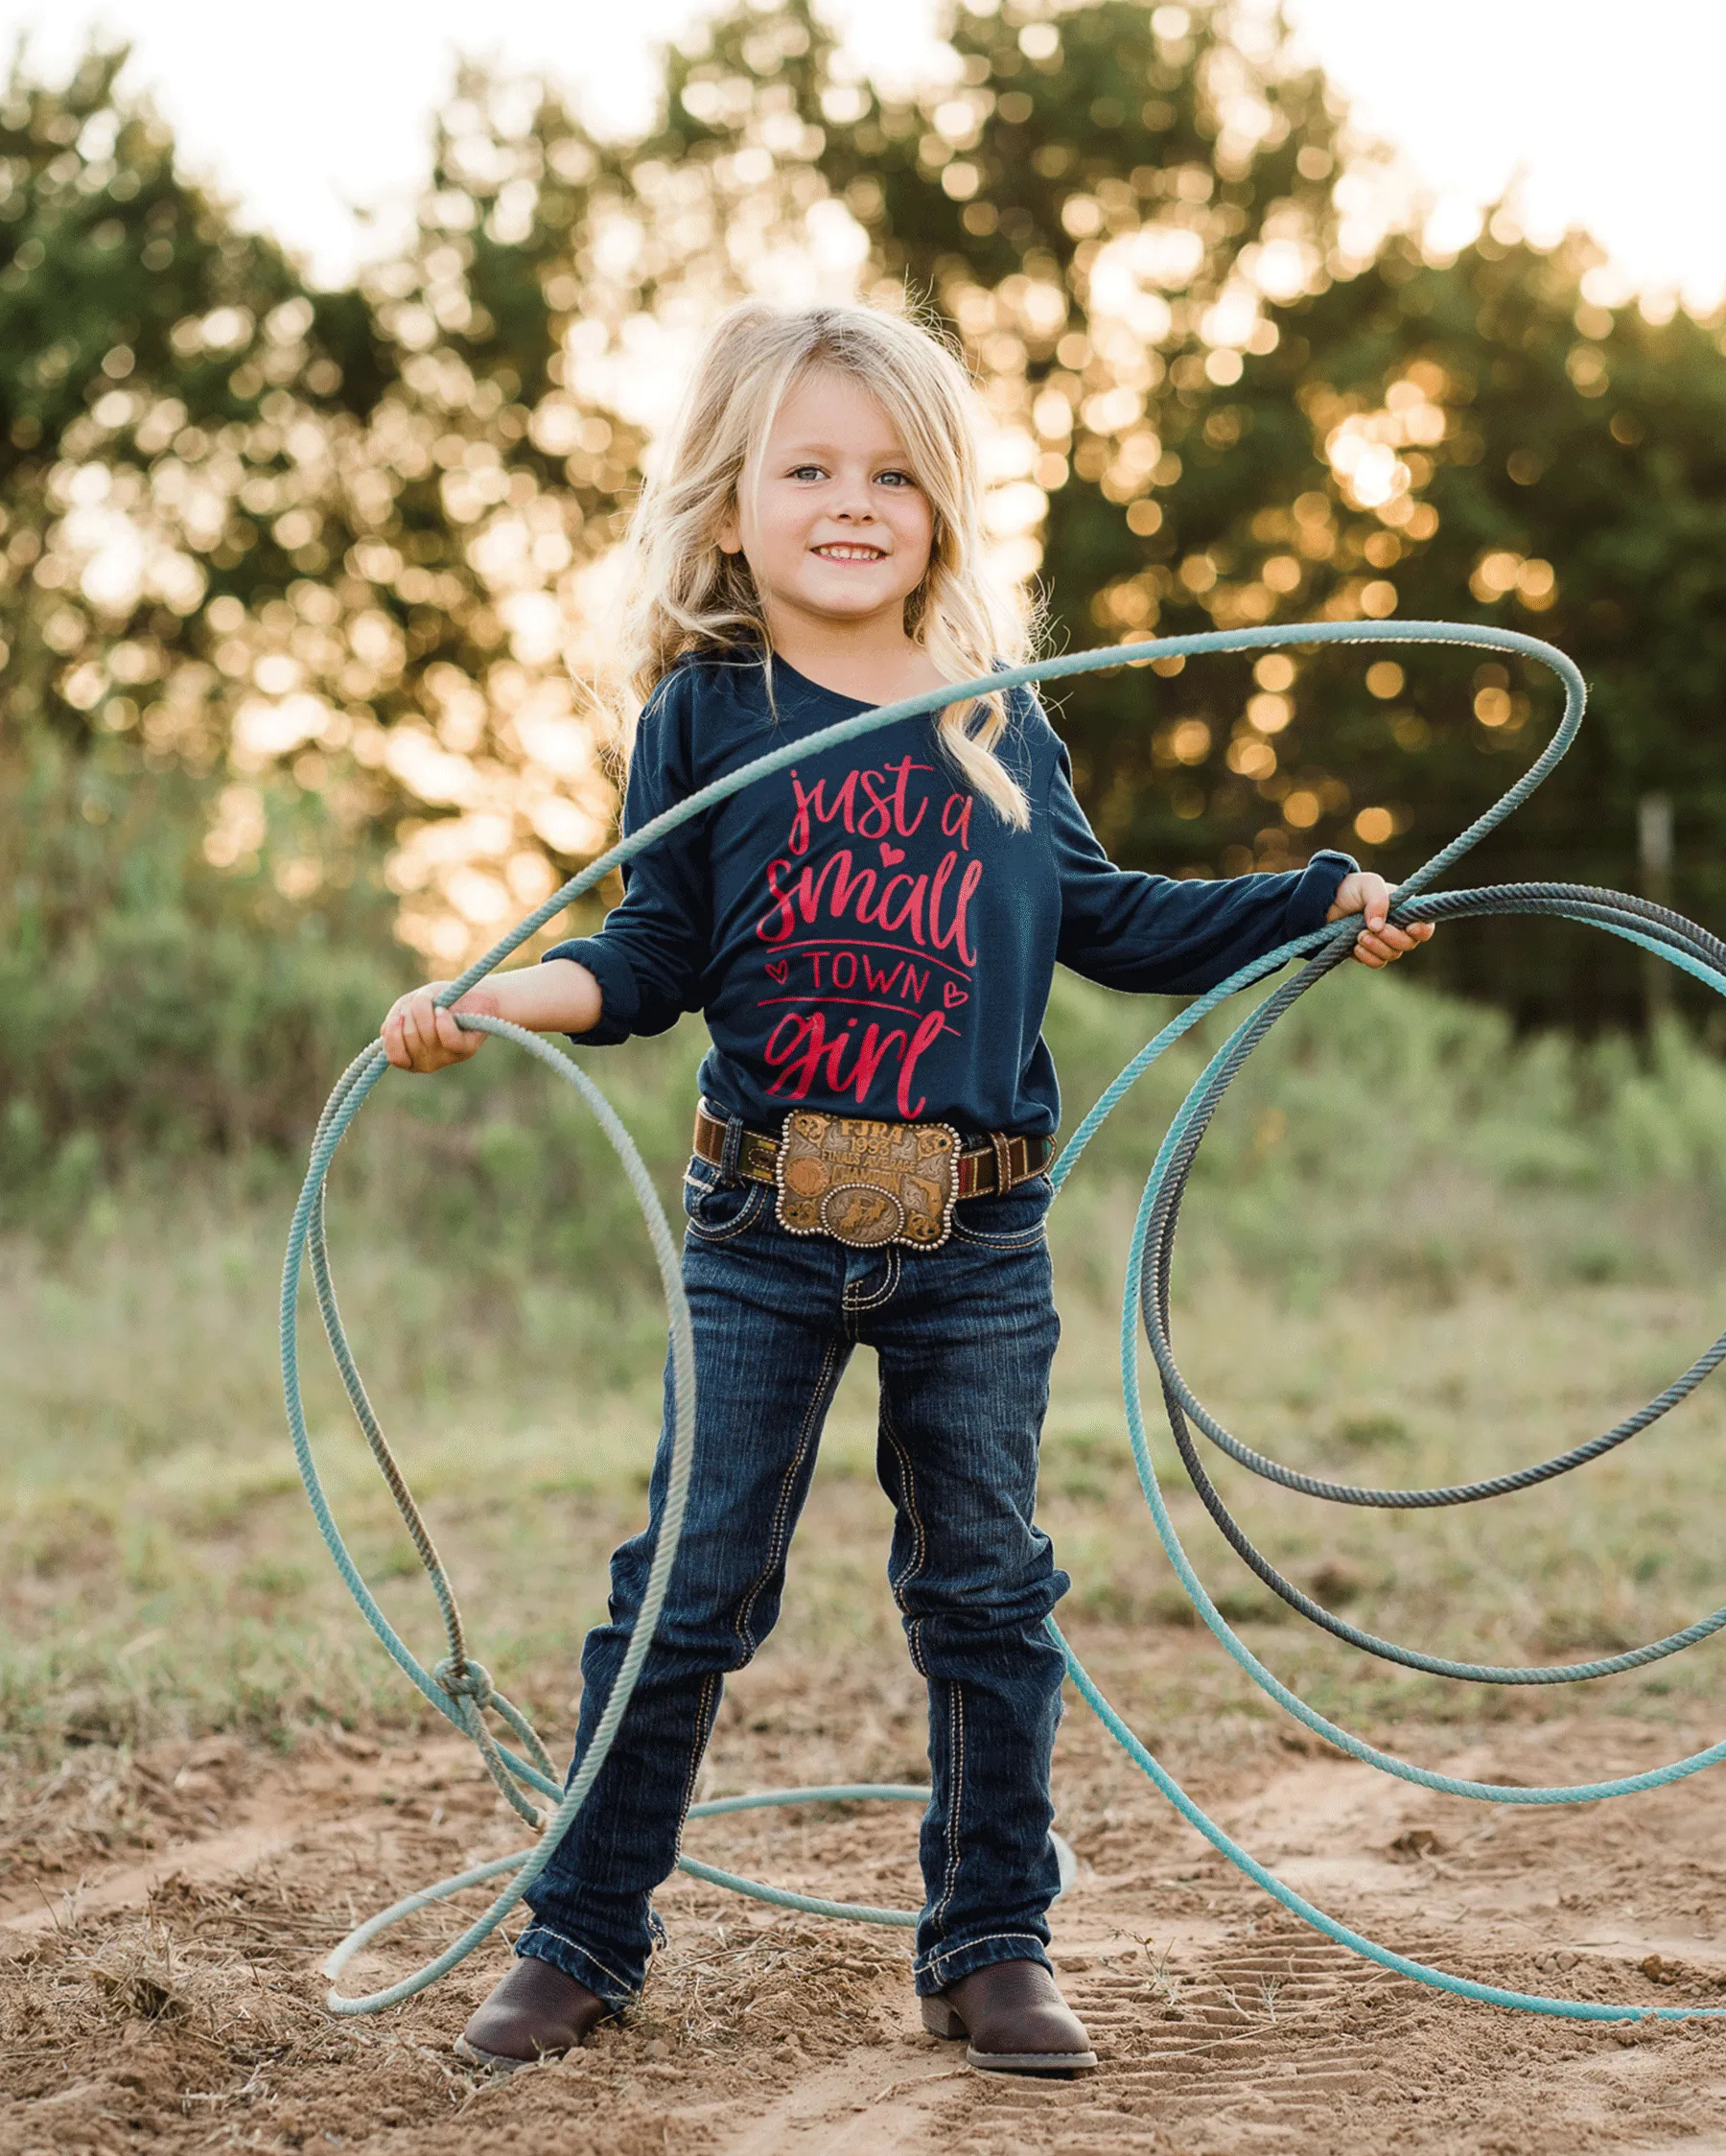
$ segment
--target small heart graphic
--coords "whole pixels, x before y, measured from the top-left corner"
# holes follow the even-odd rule
[[[769,977],[778,984],[782,985],[787,981],[789,971],[788,960],[768,961],[765,970]]]
[[[956,1008],[968,1000],[968,992],[959,987],[957,983],[949,981],[944,984],[944,998],[946,1009]]]
[[[880,856],[884,866],[892,867],[901,863],[905,857],[903,850],[893,847],[882,841],[879,846]]]

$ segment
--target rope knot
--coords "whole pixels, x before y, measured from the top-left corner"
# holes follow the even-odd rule
[[[488,1671],[478,1662],[470,1658],[459,1671],[453,1658],[444,1658],[435,1665],[432,1673],[439,1687],[452,1698],[468,1698],[480,1709],[485,1708],[493,1699],[493,1684]]]

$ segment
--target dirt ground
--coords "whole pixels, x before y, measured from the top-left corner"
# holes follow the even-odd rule
[[[1103,2062],[1083,2083],[1040,2084],[975,2074],[917,2026],[901,1933],[783,1916],[679,1876],[661,1897],[671,1938],[640,2009],[573,2057],[498,2081],[455,2060],[449,2040],[505,1964],[501,1943],[395,2015],[340,2022],[324,2013],[318,1962],[350,1925],[411,1887],[519,1844],[524,1836],[458,1740],[385,1744],[325,1731],[280,1757],[224,1740],[141,1754],[74,1753],[55,1785],[12,1808],[0,1854],[0,2153],[222,2148],[551,2152],[873,2156],[875,2152],[1244,2151],[1726,2151],[1726,2025],[1590,2028],[1465,2004],[1384,1975],[1294,1925],[1174,1818],[1081,1707],[1062,1729],[1056,1793],[1081,1874],[1055,1914],[1056,1963]],[[1497,1810],[1429,1796],[1238,1712],[1156,1729],[1155,1703],[1212,1645],[1203,1636],[1094,1631],[1081,1642],[1122,1705],[1231,1830],[1323,1908],[1404,1951],[1493,1982],[1579,1998],[1726,2004],[1726,1862],[1718,1778],[1566,1813]],[[719,1791],[869,1773],[921,1778],[921,1703],[910,1674],[770,1653],[733,1686],[706,1774]],[[692,1826],[690,1853],[807,1889],[914,1902],[914,1812],[885,1806],[747,1815]],[[1593,1710],[1574,1718],[1404,1730],[1405,1750],[1453,1770],[1525,1782],[1644,1767],[1713,1735]],[[368,1989],[432,1951],[452,1927],[433,1911],[349,1972]]]

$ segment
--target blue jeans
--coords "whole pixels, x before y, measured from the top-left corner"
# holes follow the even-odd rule
[[[619,2006],[640,1991],[660,1929],[650,1896],[671,1870],[726,1673],[747,1665],[779,1616],[789,1542],[806,1495],[825,1416],[854,1346],[874,1347],[881,1373],[877,1474],[897,1512],[888,1572],[916,1669],[927,1679],[932,1795],[919,1840],[925,1891],[913,1965],[918,1992],[931,1994],[995,1961],[1046,1958],[1046,1910],[1058,1888],[1048,1781],[1063,1663],[1043,1624],[1068,1584],[1033,1517],[1038,1444],[1058,1331],[1043,1220],[1052,1195],[1046,1178],[958,1206],[950,1239],[937,1251],[858,1251],[780,1229],[769,1187],[730,1179],[698,1159],[687,1176],[684,1277],[694,1324],[698,1418],[687,1521],[656,1636],[612,1748],[588,1800],[525,1898],[536,1919],[518,1943]],[[613,1556],[608,1620],[587,1636],[575,1760],[582,1758],[617,1674],[641,1603],[666,1489],[669,1412],[651,1482],[649,1526]]]

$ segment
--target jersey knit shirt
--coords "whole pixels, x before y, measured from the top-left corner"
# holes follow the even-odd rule
[[[623,868],[624,895],[596,935],[563,943],[545,955],[579,961],[600,984],[602,1019],[577,1042],[600,1045],[668,1029],[685,1011],[704,1013],[711,1040],[699,1083],[714,1111],[774,1132],[793,1106],[888,1120],[945,1120],[968,1137],[991,1131],[1052,1135],[1060,1120],[1059,1084],[1041,1028],[1056,963],[1113,989],[1178,996],[1200,994],[1252,959],[1320,926],[1352,859],[1321,851],[1301,871],[1217,880],[1175,879],[1116,868],[1108,858],[1074,797],[1068,754],[1031,691],[1010,691],[1010,725],[996,751],[1026,790],[1032,822],[1016,831],[975,794],[942,748],[935,715],[909,718],[771,774],[682,826]],[[775,749],[873,707],[811,682],[776,657],[771,704],[760,657],[683,661],[660,683],[639,723],[621,822],[628,834],[697,789]]]

